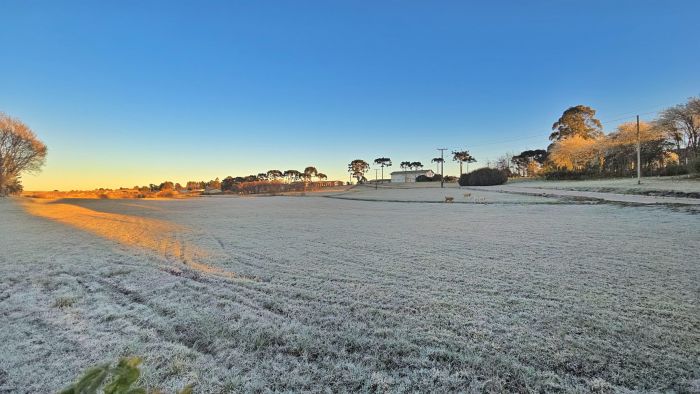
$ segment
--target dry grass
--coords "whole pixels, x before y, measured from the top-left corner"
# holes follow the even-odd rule
[[[56,221],[130,247],[145,249],[172,260],[180,262],[189,268],[205,273],[232,278],[237,277],[236,273],[226,271],[201,262],[211,257],[209,253],[196,246],[181,239],[180,235],[188,230],[184,227],[164,220],[96,211],[66,202],[67,200],[23,200],[22,204],[29,213],[36,216]]]
[[[171,190],[167,190],[155,192],[146,192],[133,189],[119,189],[117,190],[106,189],[102,190],[76,191],[26,191],[22,193],[23,197],[54,200],[59,199],[137,199],[146,198],[150,199],[157,198],[185,198],[199,196],[199,193],[194,193],[182,194],[176,191]]]

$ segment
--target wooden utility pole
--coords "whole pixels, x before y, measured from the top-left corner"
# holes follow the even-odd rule
[[[441,160],[440,164],[441,168],[440,167],[441,177],[441,188],[444,188],[444,151],[448,149],[446,148],[437,148],[437,150],[439,150],[441,154]]]
[[[639,115],[636,116],[637,139],[637,176],[638,184],[641,184],[641,149],[640,128]]]

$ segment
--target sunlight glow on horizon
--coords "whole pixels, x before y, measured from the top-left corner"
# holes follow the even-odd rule
[[[41,173],[22,175],[25,190],[69,190],[142,186],[152,183],[199,181],[315,166],[331,180],[348,181],[347,164],[354,159],[391,158],[397,171],[400,161],[420,161],[429,170],[439,147],[469,150],[478,161],[470,169],[478,168],[504,154],[546,148],[551,126],[566,108],[580,104],[591,106],[603,122],[639,113],[649,120],[655,112],[700,94],[700,52],[695,29],[700,1],[663,2],[594,1],[585,7],[569,2],[541,2],[492,4],[453,2],[374,2],[330,3],[317,1],[252,3],[217,1],[177,4],[160,0],[143,4],[8,0],[3,3],[4,22],[0,27],[0,44],[12,60],[0,63],[0,110],[25,122],[48,147],[47,163]],[[458,175],[458,165],[446,154],[445,175]],[[622,121],[605,124],[605,132],[610,132]],[[373,168],[365,176],[374,180]],[[566,19],[566,31],[558,27]]]

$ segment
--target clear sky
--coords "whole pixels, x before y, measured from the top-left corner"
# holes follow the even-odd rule
[[[482,165],[504,153],[546,147],[551,125],[568,106],[583,104],[593,106],[609,132],[621,117],[653,112],[700,94],[700,1],[303,1],[59,1],[3,0],[0,4],[0,110],[26,122],[49,146],[47,165],[39,176],[24,176],[25,189],[40,190],[129,186],[171,181],[204,180],[262,172],[271,169],[300,169],[312,164],[334,179],[347,179],[346,166],[351,159],[387,156],[397,162],[408,160],[429,164],[438,147],[468,148]],[[459,166],[449,161],[445,173],[456,173]]]

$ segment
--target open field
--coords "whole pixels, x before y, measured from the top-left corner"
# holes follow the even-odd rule
[[[588,191],[599,192],[612,192],[616,193],[650,195],[669,196],[677,195],[696,198],[700,198],[700,178],[685,176],[679,176],[675,177],[648,177],[642,178],[642,184],[638,184],[636,178],[626,178],[572,181],[527,180],[527,179],[511,181],[508,183],[522,187],[545,188]]]
[[[527,182],[520,181],[497,186],[482,187],[478,186],[460,187],[455,184],[445,184],[443,189],[438,183],[404,184],[362,185],[358,185],[342,193],[328,194],[332,198],[366,201],[433,203],[445,203],[447,198],[452,198],[451,202],[458,204],[495,204],[500,205],[569,204],[573,202],[592,204],[597,203],[612,203],[630,205],[660,205],[680,207],[689,212],[700,213],[700,198],[679,197],[675,195],[687,196],[694,194],[680,193],[670,190],[657,191],[657,194],[643,194],[631,193],[623,189],[591,191],[583,187],[562,186],[560,182],[531,181]]]
[[[486,190],[468,190],[460,189],[457,184],[446,184],[441,190],[439,182],[413,184],[395,184],[389,183],[378,185],[358,185],[343,193],[332,195],[333,198],[344,199],[391,202],[445,202],[445,197],[452,197],[456,203],[478,203],[515,204],[550,204],[559,203],[558,200],[536,196],[518,195],[512,195]]]
[[[86,366],[128,355],[144,356],[143,384],[171,391],[192,382],[197,392],[273,391],[571,391],[586,392],[670,390],[687,393],[700,391],[700,267],[697,249],[700,215],[674,211],[664,206],[623,206],[607,204],[576,204],[554,198],[476,191],[467,198],[454,186],[447,191],[463,204],[439,204],[378,201],[440,201],[445,190],[426,188],[347,191],[334,197],[216,197],[176,200],[0,199],[0,392],[50,392],[69,384]]]

